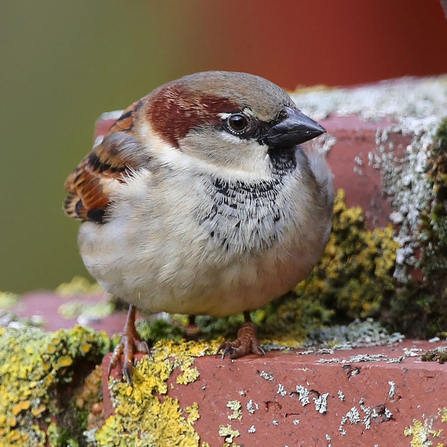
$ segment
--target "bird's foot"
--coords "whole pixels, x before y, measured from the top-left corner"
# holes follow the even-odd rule
[[[218,355],[222,350],[222,360],[227,356],[232,359],[236,359],[251,353],[258,355],[265,355],[265,351],[261,346],[257,338],[257,332],[254,324],[251,321],[247,322],[239,329],[236,340],[232,342],[225,342],[220,345],[217,351]]]
[[[130,386],[133,386],[132,374],[133,366],[134,353],[139,352],[150,355],[150,351],[146,342],[141,339],[135,327],[135,307],[130,305],[128,314],[120,343],[116,347],[110,359],[108,370],[108,375],[110,375],[112,369],[116,367],[123,353],[124,354],[123,371]]]
[[[188,315],[187,322],[186,326],[184,328],[186,335],[187,340],[197,340],[199,339],[201,334],[201,330],[199,326],[196,323],[196,319],[195,315]]]

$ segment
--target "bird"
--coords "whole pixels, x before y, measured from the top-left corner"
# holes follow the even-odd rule
[[[300,145],[326,132],[323,127],[300,111],[289,95],[279,86],[261,77],[248,73],[224,71],[208,71],[191,74],[162,85],[124,110],[120,117],[67,178],[65,185],[67,195],[63,207],[67,216],[81,221],[78,236],[78,246],[86,269],[106,291],[130,304],[121,340],[112,356],[108,374],[124,353],[123,372],[131,385],[134,352],[150,353],[148,347],[135,330],[136,307],[150,313],[162,312],[221,317],[242,312],[246,318],[235,340],[223,342],[217,351],[233,359],[249,354],[265,355],[249,313],[283,295],[308,276],[322,254],[330,236],[334,196],[332,173],[324,157],[314,148]]]

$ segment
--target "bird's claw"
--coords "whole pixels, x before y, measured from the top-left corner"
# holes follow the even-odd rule
[[[265,351],[260,344],[257,338],[256,328],[252,322],[247,322],[239,329],[237,339],[232,342],[223,342],[218,348],[216,354],[219,354],[222,350],[222,360],[227,356],[231,359],[236,359],[251,353],[258,355],[265,355]]]
[[[108,371],[108,376],[110,376],[111,371],[117,366],[122,354],[124,355],[123,368],[123,372],[130,386],[133,387],[133,383],[132,376],[134,353],[138,352],[146,354],[150,356],[150,351],[147,343],[141,339],[135,328],[135,309],[131,305],[121,340],[114,350],[109,362]]]

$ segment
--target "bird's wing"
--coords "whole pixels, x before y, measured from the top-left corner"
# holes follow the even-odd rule
[[[94,147],[90,153],[85,157],[74,171],[68,177],[65,183],[65,188],[68,193],[63,206],[65,212],[68,216],[79,220],[103,223],[105,214],[110,203],[110,197],[113,191],[132,173],[147,165],[148,157],[143,147],[135,137],[133,130],[135,122],[135,115],[140,105],[140,100],[127,108],[105,136],[102,142]]]

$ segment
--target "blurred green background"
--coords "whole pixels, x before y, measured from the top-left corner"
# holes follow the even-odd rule
[[[123,108],[161,84],[191,72],[213,69],[248,71],[268,78],[286,88],[293,89],[299,84],[347,85],[406,75],[426,75],[447,72],[447,24],[439,0],[363,0],[335,0],[331,2],[246,0],[242,2],[233,0],[144,1],[86,0],[68,1],[56,0],[0,2],[0,146],[1,164],[0,187],[0,290],[20,292],[43,288],[52,288],[78,274],[87,275],[77,251],[76,238],[78,224],[64,216],[61,207],[64,196],[63,184],[66,177],[91,147],[94,122],[102,112]]]

